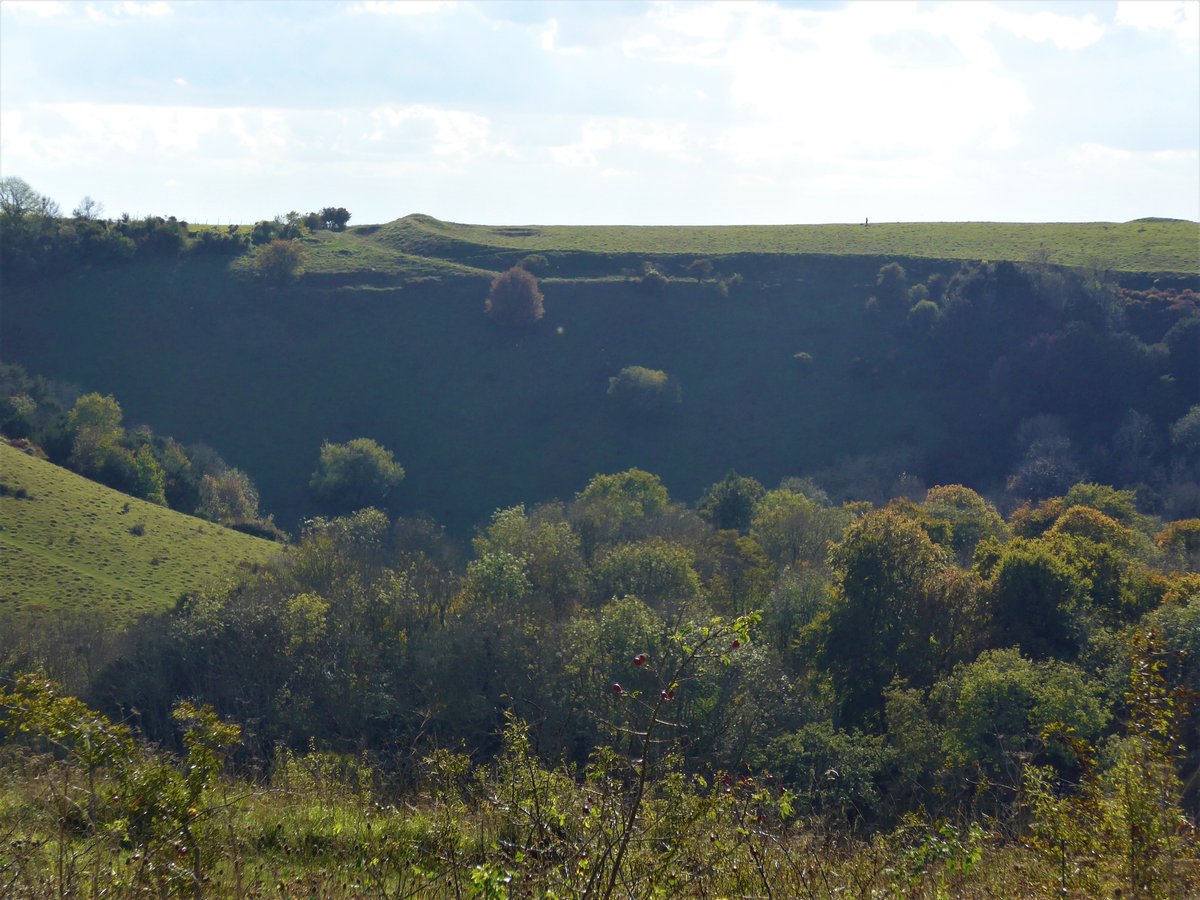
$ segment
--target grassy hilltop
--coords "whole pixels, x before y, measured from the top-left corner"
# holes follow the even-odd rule
[[[159,611],[171,605],[180,594],[228,577],[239,568],[263,562],[279,551],[279,545],[129,497],[0,443],[0,545],[4,574],[0,588],[0,620],[50,609],[94,610],[112,614],[117,620],[128,620],[142,612]]]
[[[1116,271],[1200,273],[1200,229],[1194,221],[1146,219],[1123,223],[900,223],[748,226],[490,226],[443,222],[428,216],[413,215],[366,232],[379,242],[414,255],[469,260],[483,250],[518,250],[527,253],[562,253],[718,256],[741,254],[808,255],[840,255],[940,260],[988,259],[1024,262],[1038,260],[1065,266],[1101,265]]]
[[[753,257],[753,265],[773,268],[795,262],[798,257],[847,256],[935,261],[983,260],[1040,261],[1063,266],[1096,266],[1119,272],[1200,274],[1200,225],[1182,220],[1146,219],[1123,223],[898,223],[753,226],[493,226],[446,222],[416,213],[383,225],[365,225],[342,232],[317,232],[308,242],[308,273],[348,280],[382,281],[389,277],[483,277],[534,252],[551,259],[550,278],[617,277],[624,268],[651,257],[680,267],[697,257],[728,258]]]

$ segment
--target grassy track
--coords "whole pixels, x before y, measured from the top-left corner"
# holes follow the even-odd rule
[[[417,256],[459,260],[478,256],[480,248],[546,253],[569,253],[720,256],[747,253],[759,254],[879,256],[946,260],[979,259],[1026,261],[1040,259],[1067,266],[1097,265],[1115,271],[1200,273],[1200,223],[1174,220],[1140,220],[1124,223],[899,223],[759,226],[494,226],[447,223],[428,216],[412,215],[377,228],[368,225],[363,231],[389,247]]]
[[[7,488],[0,500],[0,620],[41,609],[60,608],[111,610],[119,620],[169,606],[180,594],[231,574],[239,567],[264,561],[279,550],[278,545],[132,498],[0,444],[0,480]],[[13,496],[22,488],[28,497]]]

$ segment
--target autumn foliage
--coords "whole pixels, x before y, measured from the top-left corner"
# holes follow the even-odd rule
[[[520,326],[533,324],[544,316],[543,296],[539,289],[536,277],[524,268],[515,267],[495,276],[485,303],[485,313],[494,320]]]

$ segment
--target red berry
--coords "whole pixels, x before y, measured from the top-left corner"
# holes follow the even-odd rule
[[[637,655],[633,660],[634,665],[640,667],[644,665],[647,661],[647,657],[645,653]]]
[[[732,649],[736,649],[740,647],[740,640],[734,639],[730,645]]]
[[[661,692],[662,699],[670,701],[675,699],[675,691],[672,689],[666,689]]]
[[[618,683],[613,683],[611,689],[614,693],[620,695],[623,691],[622,686]]]
[[[722,783],[727,785],[732,783],[732,775],[727,774],[722,777]]]

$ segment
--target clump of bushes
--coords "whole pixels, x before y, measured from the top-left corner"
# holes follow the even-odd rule
[[[665,412],[681,403],[682,393],[680,385],[664,371],[638,366],[630,366],[622,369],[617,375],[610,378],[607,393],[624,411],[645,415]]]
[[[643,274],[639,282],[640,287],[647,293],[656,294],[663,292],[669,283],[669,279],[652,264],[649,262],[645,262],[643,270]]]
[[[545,272],[549,267],[549,261],[544,255],[538,254],[530,254],[525,257],[518,263],[518,267],[523,269],[535,275],[539,275]]]
[[[287,284],[302,275],[305,250],[295,239],[275,239],[259,247],[255,254],[254,263],[257,274],[266,281],[277,286]]]

